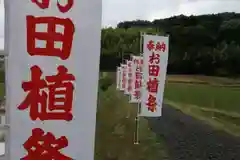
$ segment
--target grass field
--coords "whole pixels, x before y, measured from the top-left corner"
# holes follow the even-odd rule
[[[134,140],[135,122],[134,120],[136,116],[137,110],[137,106],[132,104],[128,104],[128,97],[121,92],[116,90],[114,85],[113,85],[105,91],[99,90],[99,102],[97,116],[96,136],[95,153],[95,160],[157,160],[161,159],[165,160],[169,158],[167,158],[163,142],[160,141],[153,132],[149,130],[148,123],[146,119],[142,118],[140,122],[140,129],[139,133],[140,139],[140,145],[134,145]]]
[[[240,88],[214,86],[201,84],[193,84],[171,83],[167,83],[166,86],[165,94],[165,98],[177,102],[179,102],[187,104],[192,104],[204,107],[217,109],[229,111],[232,111],[240,113]]]
[[[169,82],[186,83],[203,84],[220,85],[228,85],[233,86],[231,85],[236,85],[240,86],[240,79],[238,78],[232,79],[234,78],[217,77],[212,76],[196,75],[168,75],[167,77],[167,81]]]
[[[164,94],[165,102],[176,108],[181,110],[186,113],[206,121],[210,123],[214,126],[220,129],[224,129],[226,131],[235,135],[240,135],[240,94],[239,79],[232,79],[216,77],[198,76],[191,76],[175,75],[173,76],[168,76],[168,77]]]

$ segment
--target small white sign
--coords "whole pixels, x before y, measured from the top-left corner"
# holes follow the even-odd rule
[[[140,103],[141,101],[141,97],[142,81],[142,76],[143,72],[142,74],[143,61],[143,57],[139,56],[133,56],[132,59],[132,66],[133,82],[133,88],[131,92],[130,99],[130,103]]]

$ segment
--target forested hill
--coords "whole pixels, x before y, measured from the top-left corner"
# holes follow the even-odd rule
[[[235,76],[240,74],[240,14],[234,13],[219,13],[221,14],[216,14],[196,16],[183,16],[183,15],[171,17],[171,18],[155,20],[151,22],[142,20],[122,22],[118,24],[118,28],[105,28],[102,32],[102,55],[101,68],[106,69],[113,68],[114,64],[120,62],[120,53],[128,53],[126,55],[133,53],[139,53],[139,32],[141,31],[154,34],[159,33],[163,35],[168,34],[170,37],[170,53],[168,69],[170,73],[182,73],[201,74]]]

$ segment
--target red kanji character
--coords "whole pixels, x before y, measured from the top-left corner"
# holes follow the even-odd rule
[[[61,4],[60,4],[59,0],[57,0],[57,5],[60,11],[63,13],[67,12],[72,8],[73,4],[73,0],[68,0],[68,2],[65,6]],[[36,5],[42,9],[44,9],[49,8],[49,4],[50,0],[41,0],[41,2],[38,1],[40,0],[32,0],[32,2],[38,4]]]
[[[158,65],[149,65],[149,76],[158,76],[160,71],[160,66]]]
[[[155,112],[156,110],[156,105],[157,105],[156,101],[156,97],[150,94],[148,98],[148,103],[145,104],[148,106],[148,110],[152,112]]]
[[[72,47],[73,36],[75,31],[74,25],[71,20],[71,19],[67,18],[65,19],[54,17],[41,17],[27,16],[27,49],[28,53],[32,56],[36,55],[43,56],[55,56],[59,57],[63,60],[66,60],[70,55]],[[46,24],[48,27],[47,32],[37,32],[36,30],[36,26],[40,24]],[[42,48],[37,47],[36,44],[36,40],[46,41],[45,42],[46,46]],[[57,25],[58,26],[62,26],[64,29],[63,33],[56,32]],[[55,47],[55,44],[59,42],[62,45],[58,47],[60,48]]]
[[[147,45],[148,50],[151,51],[155,48],[155,46],[154,41],[150,40]]]
[[[41,78],[42,73],[41,69],[37,66],[31,67],[32,79],[31,81],[22,83],[22,87],[25,92],[29,91],[28,95],[22,103],[18,107],[19,110],[24,110],[30,107],[30,116],[32,120],[36,120],[38,118],[43,121],[44,120],[65,120],[70,121],[73,117],[71,112],[72,110],[73,93],[74,87],[71,81],[75,80],[75,77],[71,74],[67,74],[68,70],[63,66],[58,66],[58,74],[53,76],[46,76],[46,80],[42,79]],[[50,111],[62,111],[60,112],[47,112]],[[44,89],[48,89],[48,92],[44,91]]]
[[[134,91],[134,96],[136,99],[140,99],[141,95],[141,93],[138,89],[137,91]]]
[[[68,141],[66,137],[64,136],[59,137],[61,138],[56,139],[54,135],[52,133],[48,132],[44,135],[44,131],[43,130],[39,128],[36,128],[32,130],[32,136],[30,136],[28,140],[23,144],[24,147],[28,153],[25,157],[21,158],[21,160],[71,160],[73,159],[61,153],[62,152],[59,151],[68,146]]]
[[[136,71],[142,73],[142,67],[143,66],[139,65],[136,67]]]
[[[134,64],[139,64],[139,60],[138,59],[134,59]]]
[[[135,75],[136,79],[142,79],[142,73],[140,72],[136,72]]]
[[[142,58],[141,60],[141,64],[142,66],[144,62]]]
[[[149,81],[147,83],[147,87],[148,91],[153,93],[157,93],[158,89],[159,82],[158,81],[155,77],[154,79],[149,78]]]
[[[45,9],[49,7],[49,4],[50,0],[41,0],[41,2],[38,1],[40,0],[32,0],[32,2],[38,4],[36,5],[42,9]]]
[[[135,82],[135,86],[136,90],[137,88],[141,88],[142,84],[142,81],[140,80],[136,80]]]
[[[165,52],[166,48],[166,45],[163,41],[162,44],[159,42],[157,42],[156,47],[155,51],[156,50],[157,51],[161,51]]]
[[[63,13],[67,12],[72,8],[73,4],[73,0],[67,0],[68,2],[65,6],[60,4],[59,0],[57,1],[57,5],[60,11]]]
[[[152,65],[155,61],[155,64],[159,64],[160,62],[160,55],[159,54],[155,54],[153,51],[151,56],[149,56],[149,61]]]

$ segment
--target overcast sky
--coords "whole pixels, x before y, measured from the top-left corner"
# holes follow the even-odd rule
[[[240,0],[103,0],[103,17],[102,26],[116,26],[118,22],[128,20],[134,20],[139,19],[150,20],[170,17],[170,16],[182,14],[189,15],[193,14],[194,15],[214,13],[225,12],[240,12]],[[2,38],[4,35],[4,8],[1,0],[0,1],[0,49],[3,45]]]

